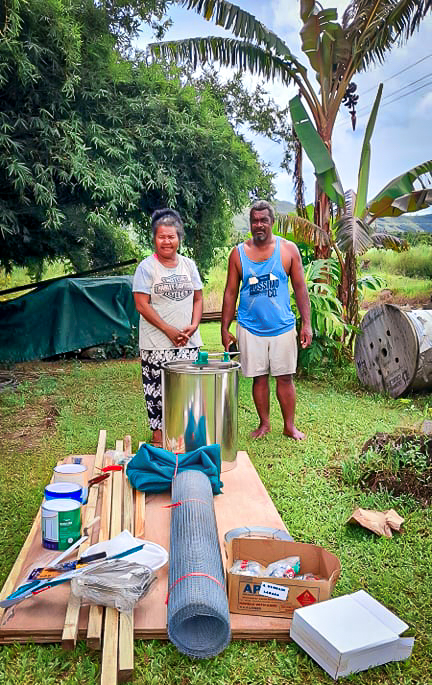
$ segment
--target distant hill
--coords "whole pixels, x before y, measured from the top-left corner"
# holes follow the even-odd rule
[[[432,233],[432,214],[428,214],[421,216],[402,216],[394,218],[389,218],[389,217],[378,219],[373,223],[377,232],[384,231],[392,233],[411,232],[427,232]]]
[[[250,229],[249,224],[249,208],[246,208],[242,213],[235,216],[233,220],[234,228],[236,232],[244,233],[248,233]],[[295,205],[290,202],[277,199],[272,203],[274,207],[276,212],[280,214],[286,214],[290,213],[295,212]]]

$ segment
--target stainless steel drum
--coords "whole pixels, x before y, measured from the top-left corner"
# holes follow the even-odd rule
[[[199,364],[186,360],[163,363],[162,378],[163,426],[162,430],[164,447],[170,451],[182,453],[191,451],[201,446],[219,443],[221,448],[222,471],[230,470],[236,463],[238,419],[238,371],[240,364],[234,361],[211,360],[203,364]]]

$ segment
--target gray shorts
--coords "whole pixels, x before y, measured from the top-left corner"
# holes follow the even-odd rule
[[[297,364],[297,334],[295,326],[291,331],[275,336],[257,336],[249,332],[239,324],[237,324],[237,335],[242,373],[246,377],[253,377],[271,374],[272,376],[291,375],[295,373]]]

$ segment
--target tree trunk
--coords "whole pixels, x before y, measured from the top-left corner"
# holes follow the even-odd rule
[[[344,318],[346,323],[357,326],[359,322],[359,306],[358,299],[357,276],[356,269],[357,267],[355,254],[352,249],[347,251],[342,276],[342,281],[339,287],[339,298],[342,302],[344,313]]]
[[[330,235],[330,224],[331,206],[330,201],[326,193],[322,191],[317,182],[315,183],[315,197],[314,218],[314,222],[323,229],[326,233]],[[315,248],[315,259],[326,259],[330,257],[331,251],[330,245],[320,247],[318,244]],[[331,134],[327,135],[326,131],[318,129],[319,134],[328,150],[331,156]]]
[[[314,222],[323,229],[326,233],[330,235],[330,202],[328,197],[325,192],[322,191],[316,182],[315,193]],[[326,259],[330,257],[331,251],[330,245],[315,245],[315,259]]]

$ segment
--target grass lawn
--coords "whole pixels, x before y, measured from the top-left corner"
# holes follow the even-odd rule
[[[390,432],[400,428],[418,427],[425,418],[431,418],[432,399],[428,394],[413,396],[409,401],[393,400],[366,392],[358,384],[352,368],[344,371],[330,372],[323,378],[298,378],[297,383],[298,399],[297,424],[309,437],[299,444],[282,437],[282,421],[272,385],[272,433],[256,443],[247,437],[257,422],[251,398],[251,382],[245,378],[240,380],[239,403],[239,448],[247,450],[286,525],[296,540],[321,544],[341,558],[342,572],[334,594],[344,594],[363,588],[409,623],[416,638],[413,657],[409,661],[383,666],[349,678],[346,682],[364,685],[408,685],[432,683],[431,651],[432,617],[430,594],[432,587],[431,508],[422,508],[409,497],[395,498],[384,492],[363,492],[355,485],[349,485],[341,478],[341,462],[358,454],[364,441],[377,432]],[[0,488],[0,582],[3,583],[27,535],[42,498],[43,489],[57,460],[64,455],[94,452],[100,427],[107,429],[107,449],[113,449],[115,439],[131,433],[134,447],[148,436],[138,361],[116,361],[105,363],[58,362],[21,365],[16,371],[21,383],[16,390],[0,394],[1,437]],[[133,683],[144,685],[206,685],[212,683],[244,685],[311,685],[334,682],[296,644],[233,642],[220,657],[205,661],[191,661],[168,643],[136,641],[135,646],[136,668]],[[17,645],[0,647],[0,685],[97,685],[100,675],[100,653],[93,653],[81,642],[74,652],[64,652],[60,646]],[[405,532],[388,540],[358,527],[344,525],[356,506],[383,510],[393,507],[405,520]],[[201,328],[208,349],[219,349],[219,325],[210,323]],[[251,523],[259,524],[259,510]]]

